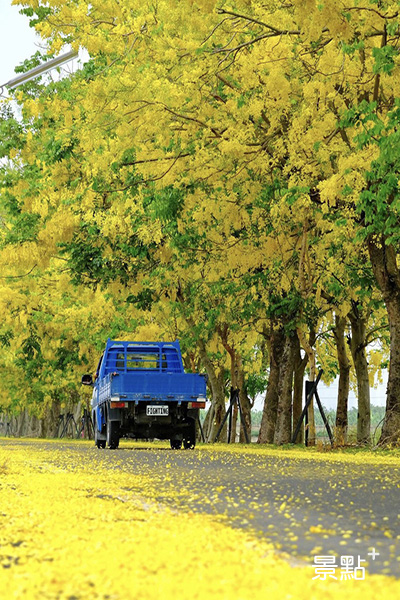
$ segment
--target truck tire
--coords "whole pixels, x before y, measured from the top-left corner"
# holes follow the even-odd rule
[[[102,439],[98,439],[98,432],[96,429],[95,434],[95,445],[100,449],[104,449],[106,446],[106,440]]]
[[[194,449],[195,447],[195,439],[192,439],[188,438],[183,440],[184,448],[187,449]]]
[[[106,446],[106,439],[104,439],[104,435],[100,434],[98,430],[95,414],[93,412],[94,432],[95,444],[98,449],[104,449]]]
[[[185,449],[194,449],[196,444],[196,424],[194,420],[191,420],[191,422],[188,427],[187,432],[185,432],[185,435],[183,441],[183,445]]]
[[[170,442],[171,449],[176,450],[182,449],[181,448],[182,444],[182,440],[180,439],[176,439],[172,438],[171,437]]]
[[[120,425],[118,421],[114,421],[108,420],[107,423],[107,433],[106,442],[110,449],[114,449],[118,448],[120,439],[119,435],[120,431]]]

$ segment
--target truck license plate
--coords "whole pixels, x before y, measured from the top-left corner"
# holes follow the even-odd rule
[[[147,405],[146,410],[146,415],[149,416],[168,416],[169,414],[169,407],[167,406],[163,406]]]

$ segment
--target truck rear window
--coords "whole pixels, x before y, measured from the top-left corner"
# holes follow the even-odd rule
[[[159,370],[159,353],[144,353],[130,352],[128,348],[127,355],[127,370],[155,369]],[[163,360],[165,360],[165,355],[163,355]],[[122,359],[123,361],[123,354]]]

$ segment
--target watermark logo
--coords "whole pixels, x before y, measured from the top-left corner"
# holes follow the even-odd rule
[[[361,565],[367,561],[360,556],[359,554],[356,559],[353,555],[345,555],[338,557],[331,555],[319,555],[314,557],[314,562],[313,567],[315,570],[315,575],[312,579],[326,580],[330,578],[337,580],[344,581],[352,579],[357,580],[365,580],[365,567]],[[369,551],[367,555],[371,557],[374,561],[379,554],[373,547],[370,553]]]

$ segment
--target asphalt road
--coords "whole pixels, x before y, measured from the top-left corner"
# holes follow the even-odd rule
[[[175,451],[145,443],[139,448],[126,442],[117,450],[98,450],[92,446],[64,443],[74,462],[74,455],[79,462],[89,458],[108,470],[119,470],[149,476],[154,482],[155,500],[172,508],[184,511],[204,512],[222,518],[232,526],[243,528],[274,543],[280,550],[291,555],[292,560],[304,561],[312,566],[315,555],[335,555],[340,568],[340,557],[349,556],[360,557],[367,573],[381,573],[400,577],[400,468],[394,463],[371,465],[325,459],[311,460],[288,454],[284,456],[233,453],[220,450]],[[30,444],[22,440],[2,440],[2,444]],[[375,559],[370,555],[374,549],[377,554]],[[52,444],[41,443],[48,448]]]

